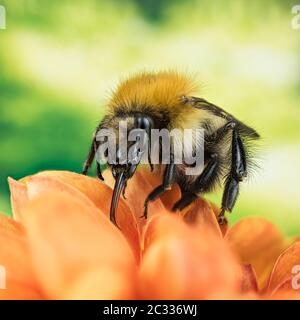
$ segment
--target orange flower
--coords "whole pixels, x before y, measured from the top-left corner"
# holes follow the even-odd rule
[[[109,209],[112,192],[111,186],[113,180],[108,171],[105,175],[105,184],[96,179],[69,172],[47,171],[17,181],[9,179],[14,220],[0,214],[0,264],[6,268],[6,290],[0,289],[0,299],[261,299],[300,298],[299,290],[292,289],[291,283],[293,279],[292,268],[300,262],[300,242],[289,243],[272,224],[262,219],[255,218],[242,220],[227,231],[227,226],[219,227],[216,219],[219,209],[201,198],[179,215],[175,215],[169,211],[170,207],[180,196],[179,188],[175,187],[149,206],[150,218],[146,220],[138,218],[141,214],[145,197],[159,182],[159,177],[142,170],[137,172],[135,177],[129,182],[126,190],[127,200],[120,199],[117,220],[120,230],[109,221]]]

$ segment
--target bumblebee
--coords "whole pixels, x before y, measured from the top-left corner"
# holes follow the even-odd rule
[[[162,72],[139,73],[121,82],[112,95],[107,105],[106,114],[96,129],[91,145],[88,156],[83,169],[83,174],[87,174],[91,166],[100,143],[96,138],[98,132],[102,129],[113,129],[117,134],[120,121],[126,121],[129,131],[135,129],[142,129],[149,133],[152,129],[169,129],[180,128],[181,130],[201,128],[204,132],[204,168],[200,174],[192,176],[185,174],[184,168],[189,165],[183,163],[179,165],[174,162],[174,157],[170,147],[170,162],[166,164],[155,164],[158,168],[163,170],[162,181],[145,199],[143,218],[147,218],[148,210],[148,204],[156,199],[171,187],[174,183],[178,184],[181,190],[181,198],[173,205],[173,211],[182,210],[204,194],[212,191],[219,185],[223,184],[224,188],[222,199],[221,209],[218,220],[221,225],[226,221],[225,213],[233,211],[239,192],[239,185],[247,176],[248,169],[253,161],[253,142],[259,139],[259,134],[252,128],[246,125],[221,108],[203,98],[194,96],[197,88],[192,77],[173,71],[164,71]],[[111,203],[110,216],[111,221],[116,225],[116,214],[118,203],[121,193],[125,191],[127,180],[134,175],[139,163],[119,162],[117,156],[117,161],[109,165],[115,180],[115,184]],[[97,160],[96,167],[98,176],[102,181],[101,167]],[[149,152],[148,159],[152,171],[154,167]],[[115,149],[121,149],[118,144]]]

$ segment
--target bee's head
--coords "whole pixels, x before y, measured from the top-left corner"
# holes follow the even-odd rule
[[[116,224],[115,217],[121,192],[124,190],[127,180],[131,178],[134,174],[143,157],[148,150],[148,146],[150,139],[151,130],[153,127],[153,120],[148,116],[141,114],[133,114],[126,117],[115,117],[111,129],[111,134],[112,132],[115,140],[111,142],[115,144],[111,149],[113,154],[110,154],[109,148],[105,156],[106,156],[108,160],[107,162],[112,174],[115,179],[115,183],[110,213],[111,220]]]

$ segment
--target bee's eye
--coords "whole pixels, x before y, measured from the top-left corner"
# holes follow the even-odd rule
[[[148,119],[144,118],[143,117],[140,125],[141,130],[142,129],[147,129],[149,127],[149,123]]]
[[[139,129],[148,130],[151,126],[151,124],[148,118],[146,117],[139,117],[137,120],[137,126]]]

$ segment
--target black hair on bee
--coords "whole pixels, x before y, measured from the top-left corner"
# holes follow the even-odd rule
[[[174,128],[187,129],[204,128],[204,168],[200,175],[194,176],[185,176],[185,164],[175,164],[173,154],[170,155],[170,163],[157,165],[164,168],[162,183],[153,190],[145,200],[144,215],[147,219],[147,210],[149,202],[153,201],[176,182],[179,186],[182,194],[181,199],[174,204],[173,211],[182,210],[200,196],[211,191],[223,181],[224,185],[219,223],[226,222],[225,211],[231,212],[236,202],[239,192],[239,184],[246,177],[249,166],[253,159],[251,152],[254,140],[259,139],[259,134],[252,128],[244,124],[226,111],[202,98],[194,97],[197,87],[190,76],[172,71],[160,72],[140,73],[123,81],[113,93],[107,107],[106,115],[97,128],[91,145],[89,154],[82,173],[87,174],[95,156],[99,143],[96,138],[97,133],[100,129],[109,128],[117,131],[121,120],[126,120],[129,129],[142,129],[148,132],[152,129],[166,129],[170,130]],[[127,180],[133,176],[139,164],[117,162],[109,166],[116,181],[111,204],[110,217],[112,222],[116,225],[116,211],[120,195],[125,189]],[[99,178],[103,180],[99,163],[97,162],[97,173]],[[153,166],[149,155],[150,166],[152,171]]]

